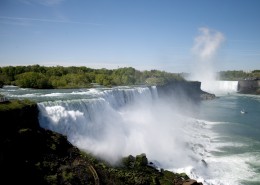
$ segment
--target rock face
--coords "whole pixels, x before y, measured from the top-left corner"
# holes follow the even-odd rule
[[[210,100],[215,98],[215,94],[211,94],[201,90],[201,82],[195,81],[176,81],[174,82],[168,83],[164,85],[157,86],[158,96],[160,97],[167,98],[184,99],[194,101],[206,100]]]
[[[238,91],[239,93],[248,94],[260,94],[260,80],[258,79],[252,79],[250,80],[242,80],[238,81]]]
[[[202,185],[202,183],[198,183],[197,181],[192,179],[190,179],[186,180],[183,184],[184,185]]]
[[[122,164],[116,167],[112,166],[101,160],[96,159],[91,155],[78,149],[69,143],[66,137],[60,134],[41,128],[38,122],[38,109],[35,103],[24,104],[21,102],[13,108],[12,101],[4,105],[11,107],[7,109],[0,106],[0,117],[1,121],[0,138],[0,166],[1,170],[0,177],[1,181],[7,184],[17,184],[58,185],[62,184],[71,185],[99,184],[114,185],[136,184],[143,185],[152,184],[156,185],[165,184],[170,184],[181,185],[190,179],[184,174],[176,174],[166,170],[159,170],[149,165],[148,160],[145,154],[140,154],[135,157],[131,156],[124,158]]]

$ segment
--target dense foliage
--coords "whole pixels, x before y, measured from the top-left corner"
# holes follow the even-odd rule
[[[21,87],[34,88],[38,88],[42,89],[47,88],[68,88],[91,87],[93,83],[95,83],[106,86],[127,85],[134,85],[147,84],[151,85],[164,84],[171,81],[179,80],[183,80],[180,74],[170,73],[162,71],[157,70],[145,71],[140,71],[135,69],[131,67],[121,68],[111,70],[107,69],[93,69],[85,67],[77,67],[73,66],[69,67],[57,66],[53,67],[49,67],[37,65],[32,65],[30,66],[9,66],[0,68],[0,87],[3,85],[16,85]]]
[[[219,76],[220,80],[237,80],[254,79],[258,79],[256,78],[260,79],[260,70],[255,70],[250,72],[246,72],[241,70],[238,71],[235,70],[231,71],[223,71],[219,72]]]
[[[35,104],[35,103],[29,100],[26,99],[22,101],[20,100],[14,100],[2,102],[0,102],[0,111],[8,111],[16,109],[21,109],[23,107],[27,106],[31,106]],[[0,98],[3,97],[0,93]]]

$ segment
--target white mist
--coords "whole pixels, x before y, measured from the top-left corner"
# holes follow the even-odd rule
[[[224,35],[221,32],[204,27],[200,28],[199,29],[199,35],[195,37],[194,41],[194,45],[192,49],[192,53],[194,54],[195,66],[194,64],[193,69],[189,78],[189,80],[198,81],[202,82],[202,90],[208,91],[209,90],[214,88],[214,81],[216,81],[216,73],[215,69],[216,63],[214,60],[218,50],[221,46],[225,39]]]
[[[67,136],[69,141],[84,150],[86,150],[104,159],[115,165],[121,157],[131,155],[146,153],[149,160],[155,160],[164,168],[170,167],[179,168],[193,164],[196,157],[187,146],[189,140],[186,136],[185,124],[187,123],[187,113],[189,104],[186,100],[180,101],[167,101],[159,100],[153,92],[156,91],[155,86],[153,89],[143,88],[136,89],[132,91],[128,90],[124,90],[120,91],[116,90],[111,91],[109,90],[103,92],[102,98],[90,100],[85,99],[77,100],[60,101],[39,103],[40,115],[40,122],[42,127],[61,133]],[[124,100],[132,100],[122,106],[121,95],[124,95]],[[186,111],[182,110],[186,107]]]

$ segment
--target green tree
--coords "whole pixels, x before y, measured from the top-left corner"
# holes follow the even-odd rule
[[[19,87],[30,88],[37,88],[41,89],[46,88],[50,88],[52,87],[48,80],[48,79],[44,74],[35,72],[25,72],[27,73],[23,73],[16,76],[16,82],[15,80],[16,85],[21,86]]]
[[[9,66],[0,68],[0,75],[2,75],[2,84],[11,84],[18,85],[22,87],[39,88],[66,88],[89,87],[93,83],[98,83],[105,86],[122,85],[130,85],[145,84],[149,82],[148,84],[155,84],[153,85],[161,84],[176,80],[183,80],[180,74],[170,73],[163,71],[156,70],[146,71],[140,71],[135,69],[131,67],[120,68],[112,70],[106,69],[105,68],[99,69],[93,69],[82,66],[78,67],[72,66],[68,67],[58,66],[48,67],[37,65],[32,65],[28,66]],[[260,73],[254,73],[254,77],[255,76]]]

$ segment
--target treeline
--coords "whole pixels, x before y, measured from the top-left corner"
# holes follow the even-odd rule
[[[254,70],[250,72],[246,72],[241,70],[233,70],[231,71],[220,71],[219,74],[219,79],[222,80],[237,80],[254,79],[260,79],[260,70]]]
[[[94,69],[82,66],[83,67],[77,67],[73,66],[69,67],[57,66],[49,67],[37,65],[32,65],[28,66],[12,66],[0,67],[0,87],[4,85],[14,85],[25,88],[36,88],[40,89],[59,88],[79,88],[92,87],[92,85],[96,83],[105,86],[132,85],[139,85],[144,84],[153,85],[164,84],[170,81],[177,81],[184,80],[180,74],[170,73],[158,70],[142,71],[137,70],[131,67],[121,68],[111,70],[102,68],[103,69]]]

